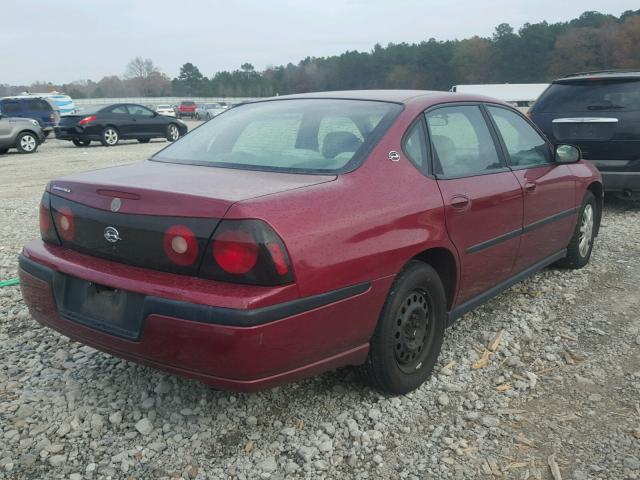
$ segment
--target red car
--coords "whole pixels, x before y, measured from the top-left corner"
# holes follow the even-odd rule
[[[197,107],[195,102],[191,101],[183,101],[178,105],[177,112],[177,118],[187,117],[194,118],[196,117],[196,113]]]
[[[73,339],[109,353],[204,382],[222,390],[254,391],[347,365],[360,365],[374,387],[399,394],[416,388],[432,373],[448,323],[550,263],[578,269],[588,262],[599,225],[603,196],[600,174],[571,146],[561,145],[554,149],[530,121],[510,106],[488,98],[451,93],[416,91],[355,91],[287,96],[246,104],[227,111],[141,163],[73,175],[49,183],[39,211],[42,238],[25,246],[19,261],[23,296],[34,318]]]

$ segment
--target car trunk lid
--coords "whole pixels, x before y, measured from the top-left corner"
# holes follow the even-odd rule
[[[134,265],[177,273],[196,275],[209,238],[231,205],[238,201],[309,186],[333,180],[336,176],[320,176],[239,170],[146,161],[142,163],[77,174],[51,182],[48,188],[50,194],[50,206],[57,232],[63,246],[95,256]],[[198,253],[187,262],[177,262],[166,253],[171,244],[167,244],[166,232],[172,227],[187,228],[193,235],[190,244]],[[72,233],[65,234],[62,223],[71,225]]]

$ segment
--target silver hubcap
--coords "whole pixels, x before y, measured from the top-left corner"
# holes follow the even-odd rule
[[[589,251],[592,241],[594,220],[592,204],[587,204],[583,212],[580,228],[579,245],[579,252],[582,257],[586,257]]]
[[[34,137],[30,135],[26,135],[21,138],[20,143],[21,148],[25,151],[29,152],[33,151],[36,147],[37,143]]]
[[[105,141],[110,145],[114,145],[118,140],[118,135],[116,131],[112,129],[107,129],[104,134]]]
[[[169,128],[169,135],[172,140],[177,140],[179,136],[179,132],[177,127],[173,125],[172,124]]]

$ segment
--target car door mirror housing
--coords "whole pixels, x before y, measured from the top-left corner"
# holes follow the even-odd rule
[[[563,164],[575,163],[581,160],[581,153],[579,149],[572,145],[564,144],[556,146],[555,153],[555,162]]]

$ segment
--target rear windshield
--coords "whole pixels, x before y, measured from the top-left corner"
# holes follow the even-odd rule
[[[180,103],[182,104],[180,105],[187,106],[194,106],[195,104],[195,102],[189,101],[184,101]]]
[[[248,169],[284,171],[302,173],[340,173],[354,169],[401,111],[403,106],[392,103],[371,101],[324,99],[291,99],[251,103],[229,109],[156,154],[152,159],[166,162]]]
[[[536,103],[535,110],[541,112],[577,112],[620,111],[640,111],[640,80],[630,81],[585,81],[573,83],[553,83]]]

